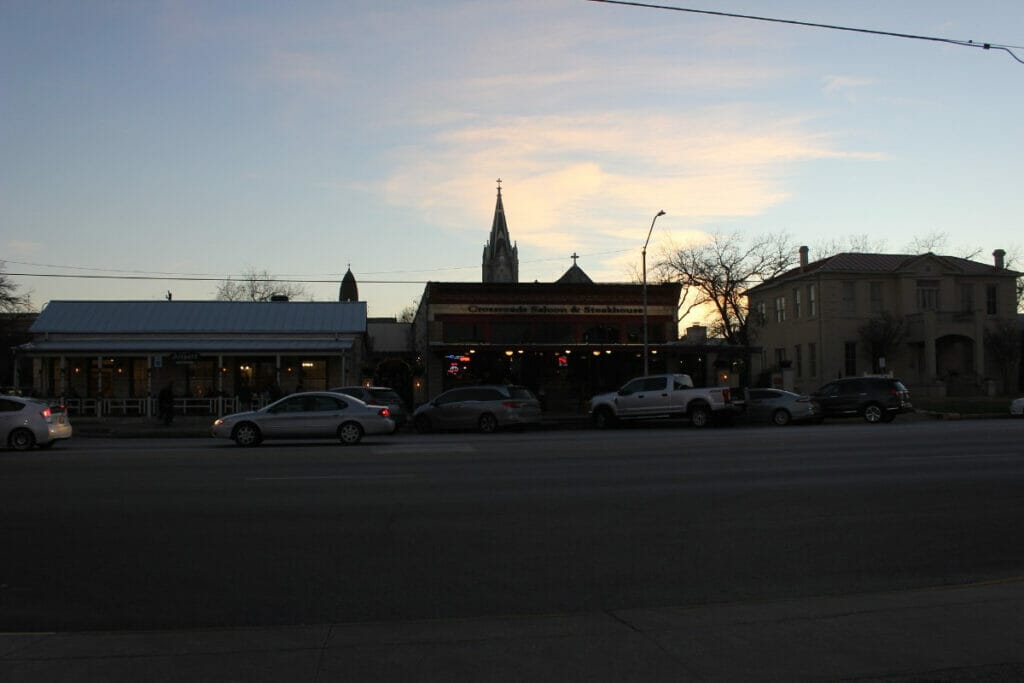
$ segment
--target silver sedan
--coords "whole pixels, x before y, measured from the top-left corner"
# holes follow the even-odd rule
[[[233,414],[217,419],[212,426],[213,437],[233,439],[239,446],[255,446],[265,439],[298,438],[338,438],[344,445],[358,444],[364,435],[390,434],[396,429],[387,407],[368,405],[354,397],[332,392],[303,392],[287,396],[259,410]]]
[[[751,421],[769,421],[778,426],[783,426],[795,421],[819,421],[823,418],[820,406],[812,397],[778,389],[761,388],[747,390],[744,402],[744,414]]]

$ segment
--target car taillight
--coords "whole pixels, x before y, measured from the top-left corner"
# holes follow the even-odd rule
[[[504,407],[509,408],[518,409],[524,407],[524,402],[518,401],[503,401],[501,405]]]
[[[730,402],[731,398],[730,389],[728,388],[723,388],[722,390],[723,398],[724,402]]]
[[[390,417],[391,413],[390,409],[386,407],[381,407],[377,414],[383,417]]]
[[[50,408],[48,407],[43,409],[40,413],[42,417],[48,419],[50,418],[52,413]]]

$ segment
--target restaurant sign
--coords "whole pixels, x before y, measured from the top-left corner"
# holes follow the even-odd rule
[[[433,315],[525,315],[540,316],[551,315],[574,316],[636,316],[643,315],[644,309],[643,305],[613,304],[536,304],[525,303],[521,304],[437,304],[430,307]],[[674,315],[674,308],[663,306],[648,306],[648,315]]]

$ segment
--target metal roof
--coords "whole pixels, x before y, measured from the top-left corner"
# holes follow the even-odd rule
[[[74,301],[60,300],[49,302],[30,329],[31,333],[92,334],[239,334],[244,333],[267,334],[343,334],[366,333],[366,302],[241,302],[219,301]]]
[[[810,263],[803,267],[796,267],[774,278],[761,283],[749,289],[748,293],[770,288],[783,282],[800,278],[811,273],[891,274],[911,273],[916,266],[923,261],[929,260],[939,263],[947,272],[951,272],[964,276],[981,276],[1018,277],[1021,273],[1005,268],[999,268],[994,265],[959,257],[929,253],[917,255],[847,252],[833,255]]]

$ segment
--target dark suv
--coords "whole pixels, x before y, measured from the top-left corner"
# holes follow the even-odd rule
[[[900,413],[913,411],[909,392],[903,383],[896,378],[867,376],[843,378],[827,383],[811,396],[821,404],[822,417],[837,417],[862,416],[868,423],[890,422]]]

